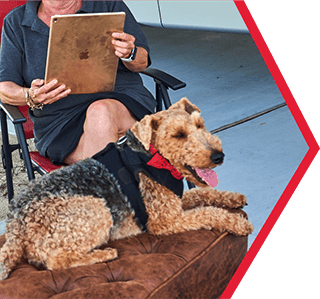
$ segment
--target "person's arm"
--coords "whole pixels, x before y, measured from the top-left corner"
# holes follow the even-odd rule
[[[58,82],[57,80],[53,80],[47,84],[44,84],[44,80],[36,79],[32,81],[31,87],[34,96],[33,100],[35,104],[51,104],[56,101],[67,96],[72,90],[66,88],[65,84],[57,87]],[[16,106],[26,105],[26,94],[30,89],[30,88],[22,87],[13,82],[7,81],[5,82],[0,82],[0,98],[2,102]],[[55,88],[52,90],[50,89]]]
[[[115,55],[121,58],[129,58],[130,54],[135,47],[135,37],[129,34],[125,33],[112,33],[113,41],[112,41],[115,51]],[[124,65],[132,72],[139,72],[143,71],[147,68],[148,64],[148,53],[145,49],[141,47],[137,47],[136,51],[136,55],[134,60],[130,62],[123,61]]]
[[[10,105],[19,106],[26,105],[25,93],[26,93],[27,88],[24,88],[20,86],[13,82],[0,82],[0,98],[3,103],[12,104]]]

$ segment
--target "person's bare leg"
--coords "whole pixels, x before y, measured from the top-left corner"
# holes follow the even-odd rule
[[[93,102],[88,108],[86,118],[84,125],[84,132],[75,150],[64,159],[65,164],[71,164],[83,159],[91,157],[106,147],[108,143],[117,141],[120,137],[124,135],[129,128],[136,122],[136,118],[132,114],[121,102],[111,99],[106,99]]]

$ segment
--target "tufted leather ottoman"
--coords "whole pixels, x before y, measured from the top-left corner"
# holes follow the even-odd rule
[[[104,298],[135,298],[219,298],[247,252],[247,237],[238,237],[225,233],[221,234],[214,231],[200,230],[166,236],[154,236],[147,233],[109,243],[110,247],[117,248],[119,256],[116,260],[105,263],[57,271],[50,271],[34,267],[25,262],[12,272],[8,278],[0,283],[0,298],[19,298],[28,299],[45,298],[64,299],[87,298],[91,299]],[[0,240],[0,248],[5,243],[5,235],[1,235]]]

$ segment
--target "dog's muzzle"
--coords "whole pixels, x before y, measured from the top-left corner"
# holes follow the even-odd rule
[[[222,152],[214,152],[216,153],[212,154],[210,158],[213,163],[218,164],[222,163],[224,159],[225,154]]]

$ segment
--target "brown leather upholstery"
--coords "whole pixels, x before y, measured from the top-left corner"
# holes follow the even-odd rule
[[[49,271],[31,266],[26,262],[13,271],[8,278],[0,283],[0,298],[52,298],[56,299],[61,298],[65,299],[70,298],[121,298],[219,298],[247,251],[247,237],[236,237],[227,233],[221,234],[214,231],[200,230],[166,236],[154,236],[147,233],[133,237],[112,242],[108,245],[118,249],[119,258],[111,262],[57,271]],[[0,246],[4,245],[5,237],[3,234],[0,238]]]

